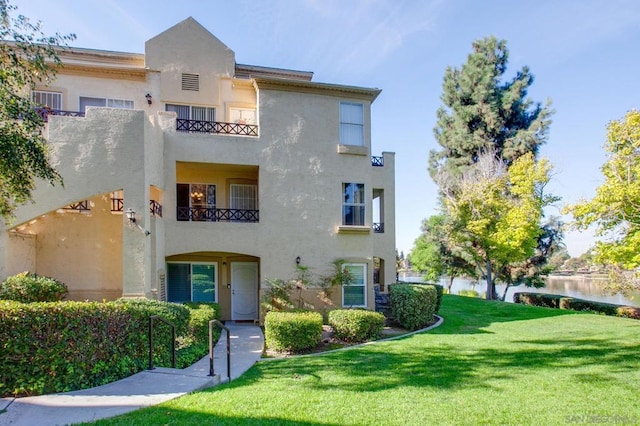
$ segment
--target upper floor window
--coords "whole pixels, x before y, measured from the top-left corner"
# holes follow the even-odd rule
[[[111,98],[84,97],[81,96],[79,99],[79,108],[81,112],[86,112],[86,108],[90,106],[101,107],[117,108],[124,109],[134,109],[134,102],[130,100]]]
[[[240,124],[247,124],[256,125],[256,109],[238,108],[230,108],[229,111],[230,116],[229,119],[231,123]]]
[[[166,104],[166,111],[176,112],[178,119],[187,120],[214,122],[215,120],[215,108],[210,107],[198,106],[184,105],[170,104]]]
[[[364,146],[364,123],[363,104],[358,103],[340,102],[340,143],[343,145],[349,145]]]
[[[177,183],[177,221],[214,221],[214,217],[216,204],[216,186],[209,184],[187,184]]]
[[[55,110],[62,110],[62,93],[57,92],[43,91],[32,91],[32,101],[37,104],[43,107],[48,108]]]
[[[343,207],[342,224],[350,226],[365,226],[365,185],[358,183],[343,183]]]

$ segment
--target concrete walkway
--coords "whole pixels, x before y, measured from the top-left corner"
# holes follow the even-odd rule
[[[115,416],[172,399],[194,391],[213,386],[227,380],[226,341],[226,331],[222,335],[214,350],[214,377],[209,376],[209,360],[208,356],[189,367],[182,370],[167,368],[158,368],[141,372],[116,382],[90,389],[57,394],[19,398],[1,398],[0,403],[0,425],[23,426],[32,426],[65,425],[96,420]],[[261,329],[257,326],[231,323],[227,323],[230,333],[231,359],[231,380],[240,376],[261,358],[264,339]]]

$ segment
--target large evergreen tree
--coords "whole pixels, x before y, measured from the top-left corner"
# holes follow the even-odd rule
[[[546,107],[527,98],[527,91],[535,79],[525,66],[510,80],[504,79],[508,58],[506,41],[489,37],[474,42],[472,52],[461,69],[448,67],[445,73],[442,98],[443,105],[437,112],[438,121],[434,130],[435,136],[443,150],[430,152],[430,173],[434,179],[439,172],[458,177],[466,167],[475,163],[480,153],[490,149],[497,157],[508,165],[525,153],[537,154],[539,146],[546,141],[552,111],[547,103]]]
[[[545,229],[540,226],[544,207],[558,199],[544,193],[544,188],[549,179],[550,164],[536,159],[540,144],[546,142],[552,112],[548,103],[544,107],[528,98],[527,91],[533,82],[533,76],[525,66],[511,79],[505,79],[508,57],[506,42],[491,36],[473,43],[473,51],[461,69],[447,68],[444,79],[442,99],[443,105],[438,111],[438,121],[434,130],[435,136],[442,149],[430,152],[429,169],[432,177],[439,186],[441,198],[450,228],[447,245],[463,251],[471,259],[487,283],[487,299],[498,298],[495,292],[496,279],[510,285],[525,284],[538,284],[546,259],[553,251],[543,249],[549,239],[544,237]]]
[[[32,24],[26,16],[18,15],[16,19],[10,15],[17,9],[5,0],[0,0],[0,202],[0,216],[8,220],[18,205],[29,200],[37,178],[53,183],[62,183],[61,177],[48,162],[46,141],[42,133],[44,123],[35,110],[36,105],[31,100],[30,91],[40,82],[47,82],[55,73],[55,69],[60,63],[55,48],[76,37],[72,35],[63,35],[46,36],[41,32],[41,23]]]

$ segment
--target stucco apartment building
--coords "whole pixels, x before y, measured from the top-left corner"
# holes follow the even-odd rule
[[[374,285],[384,292],[395,279],[394,153],[371,156],[370,107],[381,90],[312,82],[312,73],[237,64],[234,52],[190,17],[146,42],[144,54],[72,48],[60,53],[64,65],[51,85],[38,87],[31,95],[43,108],[52,162],[64,179],[64,187],[39,184],[33,195],[34,202],[20,207],[13,222],[0,228],[0,280],[25,270],[53,277],[69,285],[71,300],[109,300],[121,297],[141,297],[172,301],[216,301],[221,305],[223,319],[250,320],[259,318],[259,301],[270,278],[292,278],[299,262],[319,275],[331,274],[331,263],[341,259],[355,278],[352,285],[334,290],[335,306],[374,308]]]

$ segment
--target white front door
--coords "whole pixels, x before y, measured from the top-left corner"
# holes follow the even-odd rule
[[[232,313],[231,320],[253,320],[258,319],[258,263],[254,262],[231,262],[231,284],[232,294],[231,299]]]

